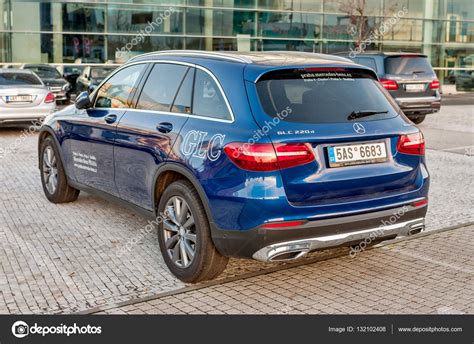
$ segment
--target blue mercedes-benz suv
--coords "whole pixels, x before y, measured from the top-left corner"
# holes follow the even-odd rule
[[[381,84],[372,70],[341,57],[317,54],[281,52],[224,53],[189,51],[164,51],[137,56],[115,71],[91,94],[82,93],[73,105],[47,117],[39,135],[39,165],[44,193],[52,203],[73,202],[82,190],[124,203],[154,219],[158,233],[158,240],[166,265],[182,281],[195,282],[214,278],[225,269],[229,257],[251,257],[264,262],[296,259],[312,251],[339,246],[356,246],[362,243],[373,243],[422,231],[427,210],[429,178],[424,155],[424,139],[419,129],[408,120]]]

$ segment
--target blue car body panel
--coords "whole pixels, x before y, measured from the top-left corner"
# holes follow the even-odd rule
[[[162,113],[148,113],[143,111],[129,110],[122,117],[116,128],[114,152],[115,160],[115,180],[120,198],[150,210],[154,210],[153,200],[154,180],[158,167],[166,162],[176,140],[179,136],[182,128],[187,119],[186,117],[175,116]],[[162,123],[172,123],[172,130],[168,133],[162,133],[156,130],[157,124]]]
[[[210,222],[215,230],[247,232],[267,222],[303,219],[310,221],[370,212],[398,207],[428,197],[429,177],[423,157],[397,153],[396,145],[399,135],[418,132],[417,128],[411,124],[401,115],[381,120],[358,120],[366,128],[363,136],[354,132],[353,123],[335,123],[305,124],[281,121],[277,129],[259,138],[258,143],[308,142],[313,148],[317,160],[308,164],[272,172],[257,172],[244,170],[236,166],[223,151],[224,145],[234,142],[246,142],[271,119],[262,109],[255,86],[256,80],[266,72],[284,67],[275,65],[248,64],[194,56],[158,56],[148,63],[170,60],[200,66],[212,73],[219,82],[230,105],[234,120],[227,121],[132,109],[102,110],[78,110],[71,106],[47,118],[43,127],[54,133],[60,146],[68,178],[82,185],[86,185],[120,198],[149,211],[155,211],[155,185],[158,174],[169,166],[177,166],[188,173],[202,192],[201,197],[209,212]],[[328,145],[353,142],[386,141],[390,160],[384,163],[328,169],[326,151]],[[95,159],[97,172],[91,171],[93,160],[85,164],[86,168],[77,168],[82,154],[83,159]],[[325,66],[342,66],[350,68],[350,63],[342,59],[326,62]],[[156,130],[158,123],[171,123],[173,129],[166,134]],[[104,123],[103,118],[112,112],[118,116],[114,124]],[[148,61],[146,56],[135,61]],[[292,133],[288,136],[277,132]]]

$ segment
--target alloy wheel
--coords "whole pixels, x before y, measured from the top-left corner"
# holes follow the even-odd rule
[[[53,195],[57,189],[58,183],[58,170],[57,159],[54,151],[51,146],[47,146],[43,153],[43,164],[42,169],[44,182],[47,190],[49,194]]]
[[[166,250],[173,263],[180,268],[186,268],[190,266],[194,259],[196,252],[196,248],[197,238],[194,217],[188,204],[182,197],[176,196],[172,196],[168,201],[165,208],[166,213],[166,217],[163,223],[164,239]]]

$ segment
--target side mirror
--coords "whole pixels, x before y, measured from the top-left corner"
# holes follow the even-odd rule
[[[93,93],[97,87],[97,85],[92,84],[88,86],[87,90],[89,94]]]
[[[81,110],[82,109],[86,109],[91,107],[92,105],[88,92],[81,92],[77,97],[75,101],[75,105],[77,109]]]

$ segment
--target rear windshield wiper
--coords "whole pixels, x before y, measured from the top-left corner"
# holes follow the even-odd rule
[[[415,70],[417,71],[412,71],[412,74],[419,74],[426,73],[426,71],[420,70]]]
[[[378,114],[388,113],[388,110],[380,111],[371,110],[368,110],[364,111],[354,111],[346,118],[349,120],[357,119],[358,118],[370,116]]]

